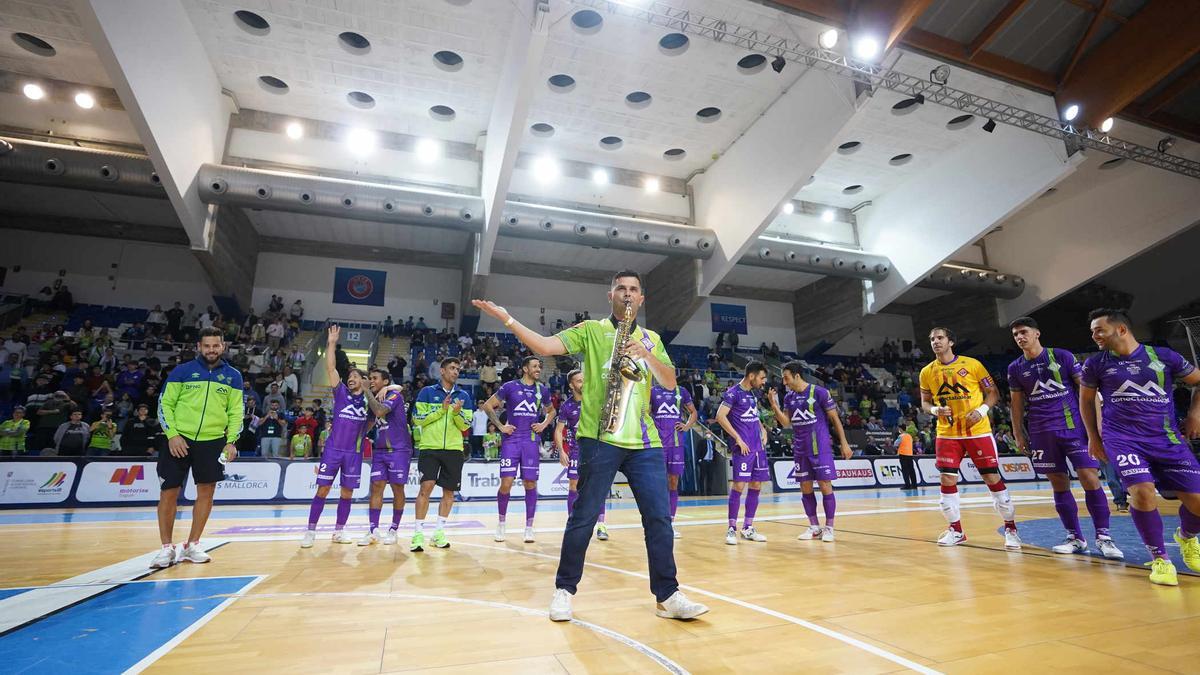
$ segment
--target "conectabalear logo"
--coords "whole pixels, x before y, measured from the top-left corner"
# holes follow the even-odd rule
[[[109,482],[118,484],[124,486],[130,486],[136,481],[144,479],[144,468],[141,464],[125,468],[119,468],[114,471]]]
[[[65,481],[67,473],[63,472],[54,472],[49,478],[39,489],[53,489],[62,486]]]

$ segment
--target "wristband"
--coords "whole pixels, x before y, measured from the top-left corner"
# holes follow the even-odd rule
[[[990,409],[988,405],[985,403],[976,408],[975,411],[979,413],[981,417],[986,418]]]
[[[503,324],[506,328],[511,326],[515,321],[515,317],[514,317],[510,315],[507,321]]]

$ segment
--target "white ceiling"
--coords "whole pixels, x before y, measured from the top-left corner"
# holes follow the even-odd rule
[[[96,53],[85,36],[71,0],[1,0],[0,5],[0,69],[26,74],[97,86],[111,87],[111,82]],[[30,33],[50,43],[58,52],[52,57],[37,56],[19,46],[10,38],[14,32]]]
[[[0,182],[0,209],[27,214],[126,222],[135,224],[171,227],[180,227],[176,213],[167,200],[113,194],[46,186]]]
[[[738,265],[724,278],[723,283],[747,287],[794,291],[816,282],[821,279],[822,275],[743,265]]]
[[[460,254],[465,250],[468,234],[450,229],[419,227],[327,217],[323,216],[272,211],[245,210],[260,235],[314,241],[324,241],[372,247],[390,248],[439,253]]]
[[[529,262],[569,269],[615,271],[626,268],[646,274],[664,260],[665,256],[603,248],[596,248],[562,243],[510,238],[501,235],[497,242],[494,254],[495,259],[517,262]]]

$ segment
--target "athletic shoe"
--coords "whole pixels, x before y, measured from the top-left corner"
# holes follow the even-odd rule
[[[565,589],[556,589],[550,604],[549,613],[549,618],[553,621],[569,621],[572,619],[571,594]]]
[[[954,546],[965,542],[967,538],[964,533],[961,532],[952,528],[948,528],[937,540],[937,544],[940,546]]]
[[[314,545],[315,539],[316,530],[306,530],[301,541],[300,548],[310,548]]]
[[[450,544],[443,530],[436,530],[433,537],[433,545],[438,548],[449,548]]]
[[[1004,533],[1005,549],[1007,550],[1014,551],[1021,550],[1022,542],[1016,529],[1012,529],[1006,528]]]
[[[1176,569],[1170,560],[1162,558],[1155,558],[1151,563],[1151,572],[1149,578],[1151,583],[1160,585],[1171,586],[1178,586],[1178,581]]]
[[[678,539],[682,538],[682,532],[672,525],[673,537],[674,539]]]
[[[163,569],[168,568],[174,564],[176,560],[176,551],[173,545],[161,547],[159,552],[152,560],[148,566],[152,569]]]
[[[332,539],[332,543],[345,544],[351,544],[355,542],[352,536],[340,530],[333,532]]]
[[[1086,553],[1088,549],[1085,541],[1077,538],[1073,535],[1069,535],[1063,543],[1052,547],[1052,551],[1057,554],[1065,554]]]
[[[702,604],[691,601],[678,590],[663,602],[657,604],[656,615],[663,618],[667,618],[687,620],[693,619],[708,612],[709,608]]]
[[[1124,560],[1124,554],[1110,537],[1097,537],[1097,544],[1100,552],[1106,559],[1115,560]]]
[[[597,539],[602,541],[606,541],[609,539],[608,528],[604,523],[600,523],[597,527],[596,534]]]
[[[184,545],[178,557],[178,562],[184,562],[200,564],[211,562],[211,557],[207,554],[197,545],[191,544]]]
[[[1195,536],[1188,538],[1183,538],[1181,529],[1177,528],[1174,534],[1174,540],[1180,547],[1181,555],[1186,566],[1195,572],[1200,572],[1200,540]]]
[[[768,537],[756,531],[753,526],[746,526],[741,531],[742,537],[747,540],[757,542],[766,542]]]
[[[728,545],[738,545],[737,537],[737,533],[735,528],[731,526],[727,530],[725,538],[725,543]]]
[[[393,545],[397,543],[398,537],[397,530],[389,528],[381,537],[381,543],[385,545]]]
[[[823,529],[819,526],[814,525],[810,525],[807,529],[803,531],[798,535],[797,539],[806,541],[821,537],[823,533]]]
[[[358,540],[357,545],[360,546],[368,546],[379,541],[380,538],[378,532],[378,528],[374,528],[366,533]]]
[[[506,527],[504,522],[500,522],[497,527],[494,537],[494,542],[503,542],[505,539],[505,531]]]
[[[1129,513],[1129,506],[1126,502],[1125,504],[1116,504],[1118,514],[1119,513]]]
[[[410,543],[410,552],[420,552],[424,551],[425,539],[423,532],[418,531],[413,534]]]
[[[834,528],[827,526],[822,529],[821,541],[827,543],[831,543],[835,541]]]
[[[523,539],[524,543],[535,543],[535,535],[533,527],[525,527]]]

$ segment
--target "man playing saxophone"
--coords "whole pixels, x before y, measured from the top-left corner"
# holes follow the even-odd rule
[[[641,275],[627,269],[614,275],[608,295],[612,314],[606,319],[584,321],[553,336],[544,336],[516,321],[505,309],[485,300],[472,300],[474,306],[500,322],[535,354],[543,356],[570,354],[581,357],[585,374],[580,416],[576,433],[579,446],[578,499],[566,527],[549,615],[552,620],[564,621],[572,619],[571,599],[582,576],[585,555],[593,528],[618,470],[625,473],[641,514],[648,556],[650,588],[657,600],[656,614],[663,618],[692,619],[708,611],[706,606],[690,601],[678,589],[662,445],[648,404],[653,380],[669,390],[676,386],[675,369],[657,333],[638,325],[635,318],[644,301]]]

